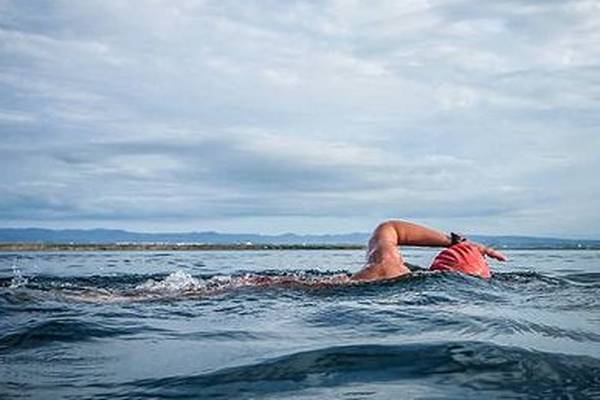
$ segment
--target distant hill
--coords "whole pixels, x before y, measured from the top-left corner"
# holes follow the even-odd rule
[[[121,243],[191,243],[214,244],[258,243],[263,244],[364,244],[370,235],[366,233],[354,233],[334,235],[300,235],[289,233],[279,235],[241,234],[231,234],[212,232],[166,233],[145,233],[105,229],[80,230],[76,229],[60,230],[33,228],[9,228],[0,230],[0,243],[92,243],[96,244]]]
[[[149,233],[131,232],[123,230],[99,229],[83,230],[75,229],[59,230],[35,228],[6,228],[0,230],[0,243],[6,243],[85,244],[148,243],[159,243],[174,244],[178,243],[193,244],[244,244],[317,245],[365,245],[369,237],[368,233],[329,234],[323,235],[301,235],[290,233],[278,235],[244,234],[233,234],[212,232],[166,233]],[[497,236],[471,235],[472,240],[502,248],[520,248],[524,249],[543,248],[563,248],[568,249],[587,248],[600,249],[600,240],[586,240],[517,236]]]
[[[518,236],[501,236],[479,235],[472,235],[468,237],[474,241],[499,248],[522,249],[600,249],[600,240],[588,240],[572,239],[556,238],[540,237]]]

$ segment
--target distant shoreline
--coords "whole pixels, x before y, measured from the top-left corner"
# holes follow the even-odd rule
[[[346,244],[252,244],[248,243],[212,244],[192,243],[188,244],[160,243],[0,243],[0,252],[78,252],[127,251],[249,251],[272,250],[366,250],[366,245]],[[558,245],[542,246],[496,246],[505,250],[600,250],[600,246],[562,246]]]
[[[76,243],[62,244],[58,243],[54,244],[46,243],[0,243],[0,251],[12,251],[16,252],[25,251],[129,251],[205,251],[224,250],[229,251],[248,250],[252,251],[263,250],[358,250],[365,249],[364,245],[340,244],[334,244],[330,245],[324,244],[253,244],[182,244],[160,243],[132,243],[98,244]]]

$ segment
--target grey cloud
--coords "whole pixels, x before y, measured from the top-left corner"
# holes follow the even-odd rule
[[[600,167],[596,154],[600,68],[597,28],[600,12],[592,3],[569,1],[535,3],[523,1],[484,4],[465,1],[348,3],[340,2],[223,2],[201,1],[137,3],[116,1],[62,2],[5,2],[0,5],[0,155],[1,221],[13,225],[50,221],[90,221],[110,227],[112,222],[172,220],[175,228],[189,219],[209,219],[218,224],[259,216],[273,222],[273,230],[311,229],[302,224],[320,218],[343,223],[351,218],[367,230],[376,219],[394,216],[441,222],[469,221],[490,230],[518,227],[518,233],[600,234],[591,222],[598,213],[592,199],[600,193],[593,171]],[[569,212],[561,228],[535,220]],[[573,197],[582,205],[573,210]],[[295,219],[296,226],[281,226]]]

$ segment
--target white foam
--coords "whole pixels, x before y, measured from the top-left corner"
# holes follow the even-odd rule
[[[83,293],[65,294],[68,298],[81,301],[118,302],[126,302],[152,300],[172,298],[187,298],[199,296],[208,296],[228,292],[247,287],[256,288],[264,288],[268,287],[279,288],[308,287],[323,287],[344,285],[350,283],[347,275],[336,275],[328,277],[313,277],[302,274],[293,274],[278,276],[271,276],[248,274],[237,276],[216,276],[206,279],[196,278],[181,269],[171,273],[161,280],[149,279],[138,285],[132,290],[127,290],[120,292],[115,292],[108,290],[88,290]]]
[[[140,291],[164,293],[164,292],[171,293],[181,292],[198,291],[206,289],[206,282],[193,277],[188,273],[180,270],[170,273],[164,280],[157,281],[150,279],[140,285],[136,286],[136,290],[140,290]]]
[[[24,277],[23,276],[21,272],[17,267],[18,266],[14,265],[12,267],[13,272],[13,276],[9,288],[14,289],[19,288],[24,286],[29,282],[28,278]]]

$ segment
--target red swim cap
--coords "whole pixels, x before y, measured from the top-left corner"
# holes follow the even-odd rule
[[[433,261],[430,270],[449,271],[456,271],[471,275],[477,276],[485,278],[490,278],[491,274],[489,266],[485,258],[481,253],[477,246],[469,242],[461,242],[441,251]]]

